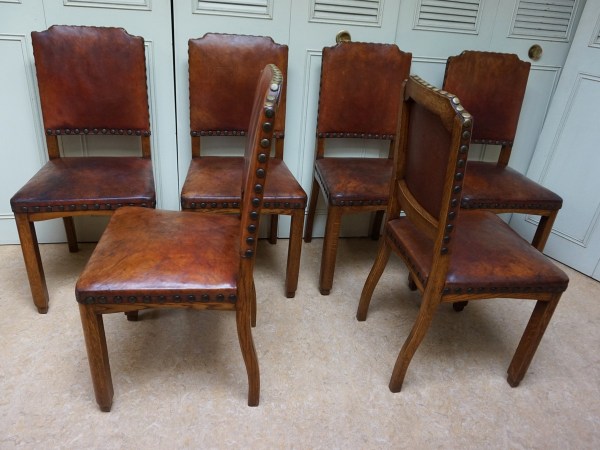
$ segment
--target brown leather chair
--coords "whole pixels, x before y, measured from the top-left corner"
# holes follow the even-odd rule
[[[252,108],[252,94],[256,76],[267,63],[275,63],[286,76],[289,47],[276,43],[269,37],[207,33],[203,38],[189,40],[190,125],[192,138],[192,159],[181,194],[181,205],[184,210],[213,213],[239,213],[240,203],[240,194],[236,184],[243,170],[243,157],[211,156],[203,154],[201,148],[202,138],[210,136],[245,136]],[[286,297],[294,297],[298,283],[306,194],[283,160],[286,91],[284,85],[278,117],[274,124],[274,154],[270,164],[270,177],[266,189],[262,212],[271,216],[269,241],[274,245],[277,240],[278,214],[291,216],[290,232],[285,287]],[[227,86],[222,80],[228,80]]]
[[[142,38],[129,35],[124,29],[75,26],[53,26],[45,32],[31,32],[49,161],[11,198],[11,206],[15,217],[34,303],[40,313],[47,313],[49,298],[35,230],[35,222],[63,217],[70,252],[78,251],[73,217],[84,215],[109,215],[124,204],[155,208],[156,199],[151,159],[149,114],[146,78],[144,42]],[[139,136],[141,140],[140,157],[65,157],[61,155],[59,139],[60,135],[123,135]]]
[[[461,105],[457,97],[435,88],[416,77],[411,77],[406,84],[402,115],[398,133],[400,137],[395,154],[395,175],[384,233],[374,264],[363,288],[357,314],[358,321],[365,320],[372,295],[392,250],[402,258],[423,297],[417,318],[398,356],[389,385],[391,391],[399,392],[410,361],[427,331],[438,306],[442,303],[505,297],[536,300],[534,309],[508,370],[508,383],[515,388],[522,380],[561,296],[568,284],[568,277],[540,252],[519,236],[494,213],[487,211],[461,209],[461,196],[469,168],[466,163],[473,123],[472,117]]]
[[[378,239],[384,212],[387,206],[391,173],[391,151],[395,137],[398,105],[403,80],[409,76],[412,54],[400,51],[396,45],[374,43],[344,42],[337,45],[323,48],[317,128],[314,175],[305,230],[305,242],[311,242],[313,226],[319,191],[323,191],[327,207],[327,218],[323,246],[319,283],[319,289],[322,295],[328,295],[332,289],[341,219],[343,215],[364,212],[376,212],[371,234],[374,239]],[[325,142],[335,138],[356,139],[381,139],[390,141],[389,158],[337,157],[325,156]]]
[[[241,200],[241,213],[237,215],[205,215],[188,212],[161,211],[141,208],[122,208],[114,214],[76,285],[76,297],[79,304],[95,395],[101,410],[109,411],[112,405],[113,391],[102,314],[117,312],[135,312],[148,308],[185,308],[235,311],[239,342],[246,366],[249,384],[248,404],[255,407],[259,402],[259,368],[250,327],[255,325],[256,302],[253,275],[258,229],[268,167],[269,151],[283,79],[280,69],[269,64],[260,75],[249,126],[242,173],[237,182]],[[220,79],[221,84],[226,88],[228,80]]]
[[[501,213],[517,213],[537,215],[541,216],[532,244],[541,252],[544,248],[559,210],[562,206],[562,198],[508,166],[530,69],[530,63],[521,61],[517,55],[511,54],[474,51],[465,51],[459,55],[448,58],[444,80],[443,89],[458,96],[462,104],[474,116],[474,125],[472,138],[473,143],[501,145],[498,162],[468,161],[468,174],[464,182],[462,200],[462,207],[468,209],[483,209]]]

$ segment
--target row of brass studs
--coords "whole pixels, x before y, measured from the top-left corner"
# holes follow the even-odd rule
[[[473,138],[472,143],[480,144],[495,145],[512,145],[514,141],[506,140],[500,140],[480,139],[474,139]]]
[[[266,165],[269,156],[267,152],[271,149],[271,140],[263,137],[260,141],[260,146],[266,151],[258,154],[257,159],[259,165],[256,169],[255,175],[259,181],[254,185],[254,196],[251,203],[253,207],[259,208],[264,194],[264,186],[262,181],[266,176]],[[247,259],[254,257],[254,247],[256,243],[257,222],[258,222],[260,215],[258,210],[251,210],[248,215],[254,223],[249,224],[246,231],[249,233],[245,236],[245,241],[250,248],[245,250],[244,255]],[[273,94],[268,94],[265,102],[263,111],[266,119],[262,124],[261,129],[266,133],[270,133],[273,127],[271,119],[275,117],[274,103],[277,97]],[[271,64],[273,72],[272,82],[270,86],[270,92],[275,93],[280,89],[280,85],[283,80],[283,76],[279,70],[275,65]],[[245,195],[250,195],[250,192],[246,192]]]
[[[479,202],[471,201],[467,198],[463,198],[461,202],[461,207],[465,209],[498,209],[502,208],[511,209],[519,209],[542,210],[558,210],[557,203],[550,203],[546,204],[538,203],[510,203],[488,202]]]
[[[224,294],[220,293],[213,296],[208,294],[194,295],[175,295],[167,296],[163,295],[155,296],[146,295],[142,296],[93,296],[87,296],[82,300],[77,300],[81,303],[89,305],[94,304],[132,304],[141,303],[148,304],[152,303],[157,304],[163,304],[167,302],[172,303],[192,303],[196,302],[201,303],[219,303],[228,302],[233,304],[237,302],[237,298],[236,294]]]
[[[395,135],[391,134],[387,135],[388,134],[378,135],[380,134],[364,133],[342,132],[335,132],[331,133],[327,132],[324,133],[320,132],[316,135],[320,138],[356,138],[379,139],[393,139]]]
[[[379,205],[384,206],[388,203],[386,201],[380,199],[376,200],[352,200],[346,201],[342,200],[338,202],[334,200],[332,203],[333,205],[346,206],[368,206]]]
[[[496,287],[493,286],[489,287],[484,287],[481,286],[477,287],[455,288],[452,289],[447,287],[443,288],[443,294],[447,295],[450,294],[457,294],[459,295],[463,293],[472,294],[476,294],[491,293],[495,294],[508,293],[542,293],[540,292],[549,293],[560,292],[564,291],[564,286],[557,286],[553,287],[543,286],[528,286],[508,287],[504,286]]]
[[[459,154],[456,163],[454,179],[455,183],[452,189],[452,195],[450,201],[450,206],[445,226],[445,234],[443,237],[443,245],[440,250],[440,254],[447,254],[449,250],[447,245],[451,240],[451,234],[454,228],[452,222],[457,216],[461,198],[462,185],[471,136],[470,128],[472,127],[473,120],[471,115],[467,112],[461,104],[459,99],[454,95],[436,87],[430,84],[415,75],[414,79],[421,84],[450,100],[454,108],[461,116],[463,120],[461,140],[462,140],[459,150]]]
[[[85,128],[82,129],[76,128],[74,129],[47,129],[46,132],[47,135],[73,135],[90,134],[97,135],[101,134],[105,135],[108,134],[115,135],[146,136],[150,136],[151,132],[148,130],[116,129],[108,129],[104,128],[100,129],[96,128],[91,129]]]
[[[191,131],[190,134],[192,137],[207,136],[244,136],[248,133],[244,130],[235,130],[231,131],[225,130],[202,130],[200,131]],[[276,139],[280,139],[284,137],[284,132],[278,132],[273,135]],[[269,129],[264,131],[270,131]]]
[[[241,203],[237,202],[220,202],[222,203],[214,202],[192,202],[189,204],[189,208],[194,209],[218,209],[239,208]],[[305,209],[301,203],[279,202],[264,202],[263,205],[264,208],[280,208]]]
[[[51,205],[43,206],[35,206],[29,207],[25,206],[21,207],[19,212],[53,212],[76,211],[99,210],[108,210],[117,209],[123,206],[132,206],[149,207],[148,203],[143,202],[141,203],[132,203],[122,204],[124,203],[112,204],[108,203],[104,204],[94,203],[96,204],[72,204],[67,206],[61,205],[55,206]],[[157,203],[151,202],[150,207],[154,208]]]

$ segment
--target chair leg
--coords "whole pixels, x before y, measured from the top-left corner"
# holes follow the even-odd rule
[[[380,236],[381,232],[381,229],[385,212],[385,211],[381,210],[380,211],[376,211],[375,214],[371,229],[371,231],[370,235],[372,240],[378,240]]]
[[[302,246],[302,238],[304,215],[304,210],[300,210],[294,211],[291,215],[290,235],[289,239],[287,261],[285,289],[285,294],[287,298],[293,298],[297,289],[300,266],[300,262]]]
[[[561,293],[552,296],[549,301],[537,301],[535,307],[511,362],[509,367],[507,380],[510,386],[515,387],[519,385],[527,370],[549,323],[559,301]]]
[[[547,216],[541,216],[534,237],[532,241],[532,245],[541,252],[542,252],[546,244],[552,230],[552,228],[558,213],[558,210],[552,212]]]
[[[304,242],[310,243],[312,239],[313,226],[317,203],[320,190],[319,184],[315,178],[313,178],[309,204],[304,232]]]
[[[128,321],[138,321],[139,317],[139,311],[137,310],[133,311],[129,311],[125,312],[125,314],[127,318]]]
[[[363,287],[357,311],[356,317],[358,321],[365,321],[366,319],[369,306],[374,290],[385,268],[389,259],[391,249],[387,244],[386,240],[382,239],[373,265]]]
[[[78,245],[76,231],[73,217],[69,216],[70,217],[63,217],[63,221],[65,229],[69,250],[72,254],[79,251]]]
[[[328,209],[325,233],[323,245],[321,264],[320,271],[319,288],[321,295],[329,295],[332,287],[334,275],[342,214],[342,208],[330,206]]]
[[[43,267],[40,254],[34,222],[29,221],[28,216],[23,214],[15,214],[15,218],[27,273],[30,287],[34,303],[39,313],[43,314],[48,313],[49,297]]]
[[[411,331],[398,355],[389,384],[390,391],[395,392],[400,392],[408,367],[416,351],[426,334],[432,321],[436,308],[440,301],[432,298],[427,289],[422,301],[419,313]]]
[[[452,303],[453,310],[456,312],[462,312],[467,305],[468,303],[468,301],[459,301],[461,302],[456,302]]]
[[[91,307],[80,304],[79,306],[82,326],[85,340],[92,381],[94,389],[96,400],[101,410],[107,413],[111,409],[114,392],[112,382],[102,315],[95,312]]]
[[[252,280],[252,287],[251,291],[252,295],[251,308],[251,325],[252,327],[256,327],[257,315],[257,309],[256,292],[254,280]]]
[[[268,240],[270,244],[276,244],[277,242],[278,224],[278,220],[279,216],[276,214],[271,214],[270,217],[270,229],[269,236]]]
[[[418,288],[414,280],[412,273],[409,273],[408,276],[408,286],[409,290],[414,291],[416,291]]]
[[[260,378],[258,361],[251,332],[251,311],[252,305],[251,292],[246,292],[242,294],[247,298],[238,299],[236,311],[236,320],[238,337],[240,346],[247,372],[249,389],[248,392],[248,406],[258,406],[259,402],[260,388]],[[247,291],[252,291],[251,286]]]

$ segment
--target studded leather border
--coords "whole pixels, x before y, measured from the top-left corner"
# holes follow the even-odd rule
[[[181,295],[177,294],[169,295],[145,295],[141,296],[127,295],[111,295],[85,296],[77,299],[79,303],[90,305],[95,304],[153,304],[176,303],[215,303],[219,304],[226,303],[235,304],[237,301],[237,295],[232,293],[206,293],[202,294],[187,294]]]

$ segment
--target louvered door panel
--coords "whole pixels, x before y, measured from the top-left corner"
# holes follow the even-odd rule
[[[268,18],[272,18],[272,0],[198,0],[195,4],[194,13],[201,14],[234,15],[232,16],[254,16]]]
[[[510,37],[529,38],[560,41],[568,41],[572,28],[574,13],[580,0],[520,0],[514,14]]]
[[[349,24],[355,23],[365,25],[380,25],[381,21],[381,0],[314,0],[312,4],[310,20],[314,22],[344,23]]]
[[[446,0],[420,0],[418,7],[414,29],[433,30],[451,32],[478,33],[479,18],[480,14],[481,0],[462,0],[458,1]]]

